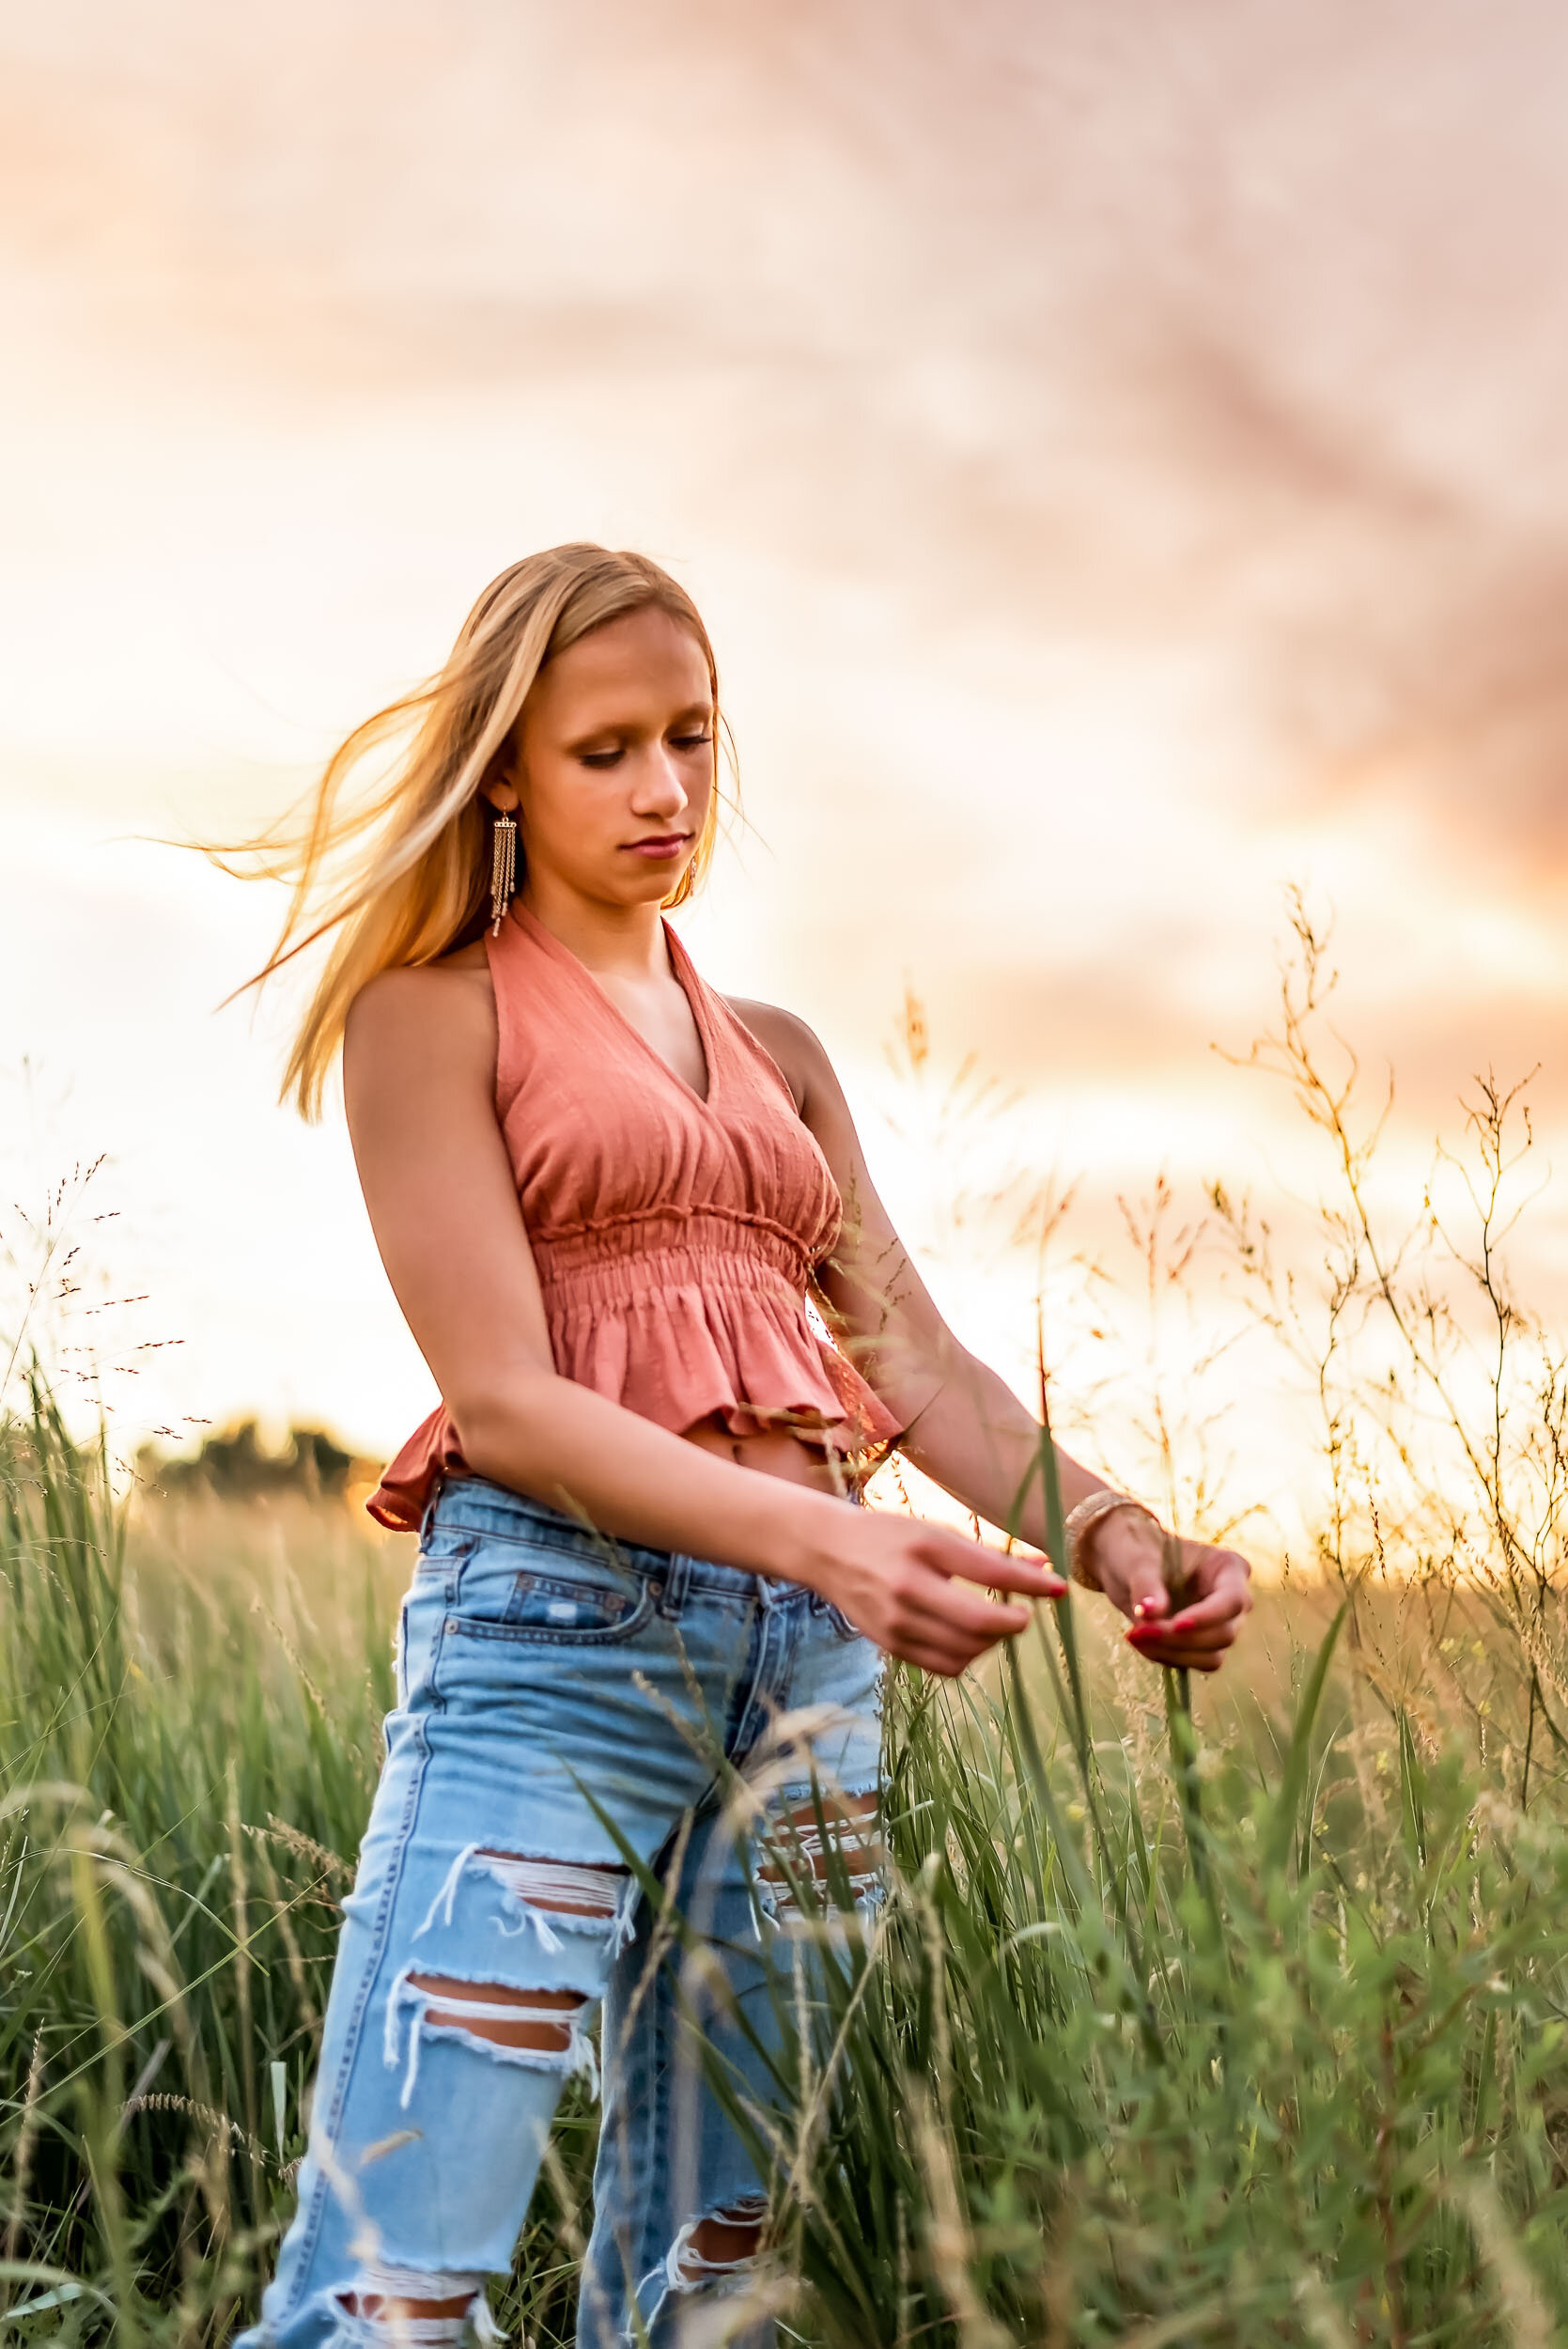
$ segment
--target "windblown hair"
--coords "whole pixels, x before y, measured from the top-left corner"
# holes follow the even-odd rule
[[[292,889],[288,910],[272,953],[245,987],[259,986],[316,942],[336,933],[286,1066],[280,1097],[315,1120],[354,997],[384,970],[429,963],[478,928],[489,900],[493,813],[480,792],[507,753],[530,690],[547,662],[596,629],[640,609],[660,609],[691,630],[706,657],[714,696],[715,787],[695,855],[665,904],[675,907],[691,894],[710,861],[718,823],[718,681],[711,644],[694,603],[675,581],[647,557],[575,542],[530,556],[503,571],[479,596],[439,675],[365,721],[334,751],[313,795],[281,822],[255,839],[207,851],[225,870],[287,880]],[[393,754],[365,787],[353,792],[375,753]]]

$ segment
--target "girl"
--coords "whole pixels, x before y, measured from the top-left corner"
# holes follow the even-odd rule
[[[438,678],[357,731],[332,760],[295,863],[294,905],[265,975],[324,932],[336,938],[290,1060],[285,1089],[312,1115],[340,1041],[349,1133],[381,1260],[442,1400],[383,1475],[371,1514],[420,1536],[398,1640],[398,1699],[335,1966],[298,2209],[251,2343],[456,2342],[490,2334],[484,2279],[507,2270],[565,2078],[597,2069],[587,2024],[602,2005],[603,2111],[579,2341],[668,2342],[696,2309],[759,2343],[773,2334],[753,2294],[768,2187],[705,2078],[700,2046],[765,2106],[780,1952],[809,1946],[807,1910],[874,1898],[882,1657],[955,1675],[1065,1587],[1042,1563],[856,1503],[868,1469],[893,1444],[976,1515],[1044,1546],[1036,1423],[943,1325],[877,1198],[844,1097],[819,1040],[790,1013],[707,988],[663,917],[701,879],[717,829],[718,680],[706,629],[683,589],[646,558],[573,544],[517,563],[483,592]],[[1246,1562],[1186,1543],[1179,1593],[1166,1593],[1160,1528],[1146,1510],[1059,1455],[1076,1572],[1131,1619],[1127,1638],[1151,1660],[1215,1670],[1249,1606]],[[338,791],[366,751],[412,733],[380,794],[345,817]],[[680,1975],[660,1955],[666,1902],[699,1928],[712,1962]],[[306,920],[333,857],[337,894]]]

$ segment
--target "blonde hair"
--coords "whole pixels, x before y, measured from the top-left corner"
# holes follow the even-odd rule
[[[365,720],[337,747],[304,808],[254,840],[207,851],[225,870],[284,879],[292,885],[288,910],[272,955],[241,989],[260,985],[317,941],[336,933],[288,1057],[279,1096],[315,1120],[351,1003],[366,983],[385,970],[428,963],[451,949],[489,906],[490,813],[479,795],[512,739],[530,690],[547,662],[598,627],[638,609],[659,608],[691,630],[706,657],[714,698],[715,786],[695,854],[665,905],[677,906],[692,893],[709,863],[718,824],[718,678],[711,645],[697,609],[680,584],[646,556],[575,542],[532,555],[504,570],[480,593],[440,674]],[[373,752],[395,745],[391,767],[352,804],[344,805],[346,787]]]

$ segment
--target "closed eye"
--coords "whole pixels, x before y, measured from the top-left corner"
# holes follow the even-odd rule
[[[613,769],[623,759],[627,745],[620,744],[600,750],[583,751],[577,754],[580,763],[593,770],[605,770]],[[690,753],[708,745],[713,738],[706,729],[668,737],[672,748],[683,753]]]

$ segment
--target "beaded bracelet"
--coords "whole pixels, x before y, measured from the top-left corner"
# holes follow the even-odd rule
[[[1073,1579],[1084,1587],[1098,1592],[1102,1587],[1089,1562],[1089,1535],[1102,1519],[1120,1510],[1133,1510],[1149,1520],[1160,1532],[1164,1532],[1154,1513],[1140,1501],[1107,1487],[1087,1495],[1068,1515],[1064,1523],[1069,1566]]]

